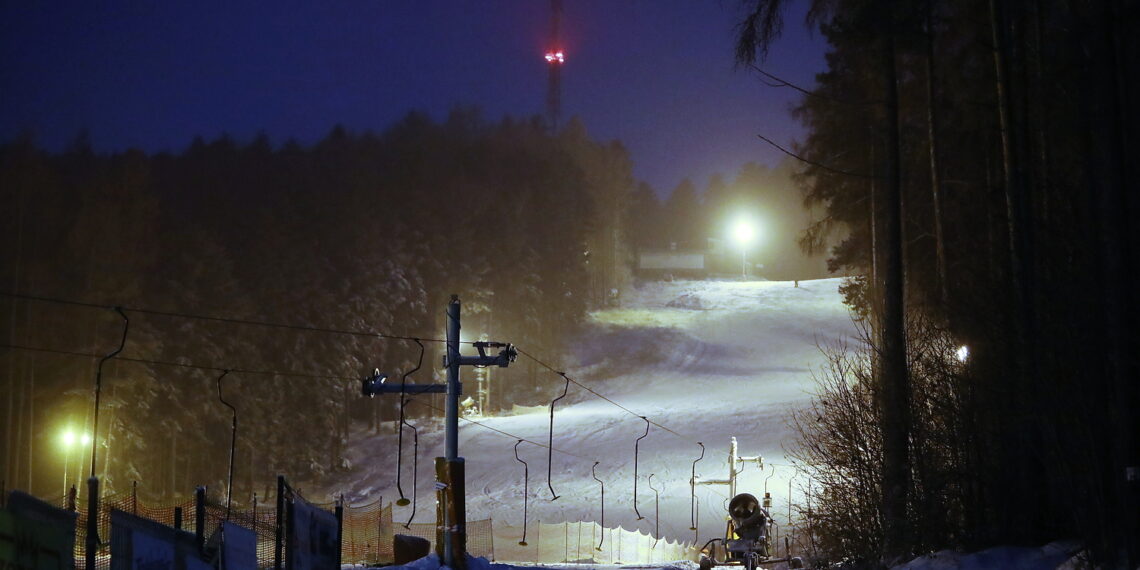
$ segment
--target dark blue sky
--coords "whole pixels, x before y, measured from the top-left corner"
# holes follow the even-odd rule
[[[98,151],[119,151],[133,146],[148,151],[182,151],[197,134],[209,139],[227,132],[242,142],[264,130],[275,144],[292,137],[306,144],[320,139],[338,122],[353,131],[381,130],[414,108],[441,119],[455,104],[478,105],[489,119],[542,114],[545,106],[546,64],[542,59],[549,30],[548,0],[353,0],[326,2],[144,1],[4,2],[0,12],[0,141],[30,128],[43,148],[60,151],[85,127]],[[665,194],[688,175],[701,187],[714,171],[731,176],[748,160],[775,165],[783,156],[756,138],[757,132],[786,144],[803,131],[787,112],[797,93],[764,85],[756,73],[733,69],[732,34],[740,15],[739,0],[565,0],[562,32],[567,58],[563,73],[563,117],[580,116],[595,139],[620,139],[631,152],[637,176]],[[806,86],[823,67],[824,41],[804,31],[802,12],[788,13],[784,37],[774,48],[765,69]]]

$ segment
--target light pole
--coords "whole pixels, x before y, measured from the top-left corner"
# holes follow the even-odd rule
[[[68,493],[69,477],[69,468],[71,451],[77,444],[82,446],[90,443],[90,437],[87,433],[81,434],[76,434],[71,428],[67,428],[60,436],[60,442],[63,448],[64,458],[63,485],[65,497]]]
[[[747,247],[751,244],[755,237],[755,229],[750,221],[744,218],[740,218],[733,226],[731,231],[733,239],[739,246],[741,250],[742,262],[742,279],[747,279],[747,266],[746,257]]]

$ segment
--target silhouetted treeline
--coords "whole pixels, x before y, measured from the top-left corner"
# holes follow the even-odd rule
[[[2,291],[176,313],[438,339],[445,337],[444,306],[452,292],[462,300],[464,340],[510,341],[556,366],[565,341],[588,310],[629,281],[623,224],[633,186],[628,156],[618,143],[595,143],[576,120],[553,136],[536,121],[487,123],[473,110],[457,110],[441,124],[415,112],[381,134],[354,134],[337,127],[312,147],[289,142],[276,148],[264,136],[247,143],[196,140],[180,154],[95,154],[82,137],[64,154],[46,154],[24,139],[0,148],[3,225]],[[415,342],[129,312],[130,327],[124,352],[105,365],[98,469],[110,491],[123,491],[136,479],[145,494],[184,493],[198,483],[224,487],[230,435],[230,411],[219,400],[217,377],[230,368],[220,387],[239,413],[235,497],[266,491],[278,472],[302,481],[345,466],[342,449],[353,417],[380,429],[379,420],[396,418],[396,396],[363,400],[356,380],[376,367],[399,380],[421,357]],[[87,475],[90,451],[58,443],[63,429],[89,426],[97,358],[3,347],[0,352],[5,485],[61,496],[65,467],[71,483]],[[110,309],[3,298],[4,337],[11,345],[104,355],[117,347],[124,322]],[[557,381],[533,362],[521,358],[511,368],[491,370],[491,408],[546,402]],[[422,367],[409,382],[442,382],[441,343],[427,342]],[[407,408],[413,423],[444,408],[440,396],[420,396]],[[241,370],[299,373],[307,376],[253,374]],[[468,370],[467,394],[475,394]]]
[[[757,237],[746,249],[750,265],[759,264],[764,267],[755,269],[755,275],[774,280],[813,279],[829,276],[820,251],[803,251],[798,244],[799,234],[812,225],[817,212],[805,206],[794,181],[795,165],[789,158],[773,169],[759,163],[746,163],[731,180],[716,173],[700,188],[689,179],[683,180],[662,199],[652,188],[643,184],[632,194],[635,214],[629,221],[630,241],[639,251],[674,248],[681,250],[719,252],[723,258],[711,254],[707,264],[711,272],[738,275],[741,271],[741,250],[730,234],[733,223],[745,216],[756,226]]]
[[[829,556],[872,560],[949,547],[977,548],[999,543],[1038,544],[1062,537],[1083,537],[1100,562],[1112,568],[1140,564],[1136,466],[1140,465],[1137,294],[1128,272],[1138,264],[1137,238],[1127,225],[1137,218],[1137,84],[1139,65],[1135,3],[1104,0],[1081,2],[984,0],[911,2],[855,0],[811,3],[810,20],[830,42],[827,71],[817,76],[818,87],[795,110],[811,131],[797,150],[806,161],[800,178],[809,203],[826,206],[827,215],[805,235],[805,246],[818,249],[834,227],[849,230],[844,242],[832,250],[831,266],[866,276],[846,286],[847,298],[868,317],[872,358],[857,366],[840,357],[831,370],[847,383],[826,382],[821,403],[838,414],[818,423],[804,421],[805,457],[815,460],[829,481],[814,499],[816,523],[832,532],[825,543]],[[779,34],[783,1],[752,0],[739,38],[741,63],[762,65],[767,42]],[[891,290],[892,264],[901,260],[904,287]],[[889,339],[905,332],[904,361]],[[892,208],[901,213],[901,232],[891,234]],[[969,356],[959,363],[956,346],[968,346]],[[891,368],[901,362],[908,373],[892,377]],[[906,322],[888,318],[901,307]]]

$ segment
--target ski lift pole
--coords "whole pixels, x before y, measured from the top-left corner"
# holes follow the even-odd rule
[[[447,384],[416,385],[405,382],[386,384],[387,375],[376,370],[362,381],[362,394],[370,397],[377,394],[394,393],[406,394],[445,393],[445,456],[436,460],[437,481],[436,486],[439,497],[437,536],[437,551],[446,566],[454,570],[464,570],[466,545],[464,460],[458,453],[459,398],[461,394],[460,366],[493,366],[506,367],[517,358],[517,350],[509,343],[479,341],[471,344],[478,352],[478,356],[465,356],[460,353],[460,303],[457,295],[452,295],[446,308],[446,353],[444,365],[447,369]],[[498,355],[487,355],[487,348],[500,348]]]
[[[440,485],[450,483],[449,487],[444,487],[441,494],[443,520],[439,521],[442,528],[442,540],[437,542],[442,545],[441,557],[446,565],[455,570],[462,570],[465,566],[464,554],[466,544],[465,511],[462,497],[456,494],[454,475],[458,474],[461,480],[463,473],[458,454],[458,421],[459,399],[461,391],[460,378],[460,303],[457,295],[452,295],[447,306],[446,351],[447,375],[445,413],[445,454],[447,481],[439,480]]]

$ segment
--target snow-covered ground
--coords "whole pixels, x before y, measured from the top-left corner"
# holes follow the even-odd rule
[[[606,486],[605,525],[652,534],[658,529],[649,477],[660,492],[660,538],[692,542],[697,538],[690,528],[690,474],[702,441],[708,449],[696,472],[705,478],[727,478],[729,438],[736,436],[741,456],[763,456],[764,469],[750,463],[739,478],[738,492],[771,493],[780,525],[787,516],[788,482],[796,473],[782,452],[791,437],[784,418],[809,400],[813,373],[824,361],[817,345],[850,338],[856,332],[838,292],[839,278],[799,282],[680,281],[647,283],[625,295],[620,307],[596,312],[576,348],[567,375],[634,412],[628,412],[571,384],[568,395],[556,405],[551,480],[547,479],[547,449],[535,444],[548,442],[549,408],[531,408],[510,416],[478,418],[481,423],[518,437],[507,436],[468,422],[461,422],[459,448],[466,461],[468,519],[494,518],[497,535],[517,542],[523,515],[523,467],[513,456],[517,438],[529,440],[517,449],[530,468],[529,522],[599,521],[599,485],[591,476],[594,463]],[[394,468],[395,436],[387,430],[379,435],[356,431],[349,456],[355,469],[325,488],[329,494],[343,493],[352,504],[397,497]],[[438,425],[421,428],[417,522],[432,522],[434,513],[432,458],[444,454]],[[697,486],[701,543],[723,531],[727,486]],[[647,518],[639,520],[634,508],[634,441],[645,433],[646,423],[637,416],[646,416],[656,424],[639,445],[637,510]],[[406,454],[403,488],[410,497],[411,465]],[[394,519],[404,522],[411,514],[411,507],[395,507]],[[561,388],[564,381],[552,372],[544,380]],[[527,351],[524,339],[500,339],[515,342]],[[562,498],[552,502],[550,487]]]
[[[547,406],[519,410],[511,416],[472,418],[484,425],[461,421],[459,450],[466,460],[467,519],[494,518],[496,559],[531,561],[530,553],[514,548],[523,533],[523,466],[515,460],[514,447],[519,438],[527,440],[517,450],[529,466],[529,540],[534,544],[536,524],[600,520],[599,487],[590,470],[597,460],[597,474],[605,483],[605,526],[623,528],[678,542],[703,542],[723,532],[728,489],[722,485],[697,485],[699,532],[691,531],[690,474],[702,441],[708,449],[696,472],[705,479],[727,477],[729,438],[737,437],[740,455],[764,457],[764,468],[748,464],[738,479],[738,492],[772,493],[775,520],[787,532],[788,500],[799,502],[797,487],[808,482],[783,454],[793,438],[785,419],[808,402],[814,387],[812,375],[825,362],[819,346],[855,341],[856,330],[838,292],[840,278],[799,282],[680,281],[647,283],[623,297],[621,307],[595,312],[572,357],[568,375],[630,411],[626,411],[571,383],[568,395],[557,404],[550,480],[547,476],[548,439],[549,413]],[[349,454],[355,469],[324,487],[329,496],[342,494],[353,504],[397,498],[395,475],[396,438],[390,429],[379,435],[357,430]],[[1073,545],[1056,544],[1037,549],[1004,548],[966,555],[942,551],[916,560],[903,567],[916,569],[1055,568]],[[417,522],[435,522],[432,458],[443,455],[443,438],[440,424],[421,424]],[[639,444],[637,512],[634,507],[634,442],[645,433],[646,422],[637,416],[646,416],[656,424]],[[440,563],[432,557],[408,566],[413,570],[434,570]],[[518,567],[479,561],[473,570],[505,570]],[[649,475],[660,492],[660,518],[656,520]],[[695,570],[693,563],[681,561],[646,567]],[[405,455],[403,488],[411,496],[411,463]],[[404,522],[412,515],[412,506],[395,507],[394,520]],[[564,381],[552,372],[545,380],[560,389]],[[495,339],[515,342],[527,350],[521,339]],[[561,498],[551,501],[551,486]]]

